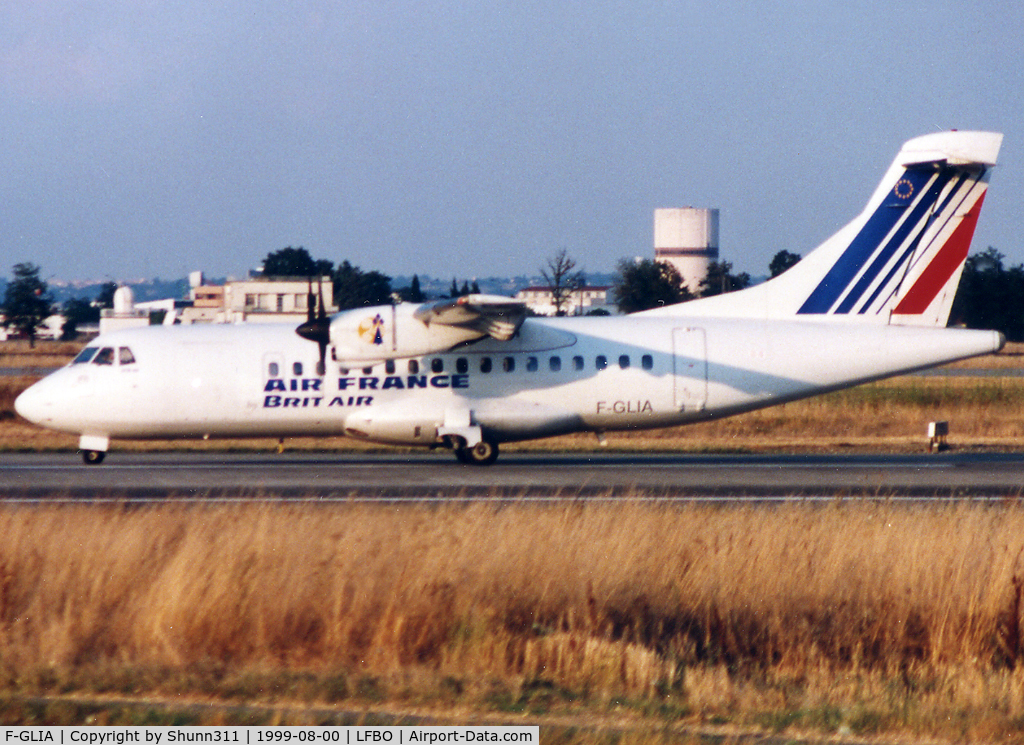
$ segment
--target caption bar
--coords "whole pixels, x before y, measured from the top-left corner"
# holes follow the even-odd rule
[[[52,743],[56,745],[125,745],[132,743],[163,745],[170,743],[221,743],[247,745],[294,743],[336,743],[340,745],[436,745],[440,743],[539,743],[539,726],[459,726],[317,727],[286,726],[282,727],[239,726],[215,727],[103,726],[55,727],[0,727],[0,745],[19,745],[23,743]]]

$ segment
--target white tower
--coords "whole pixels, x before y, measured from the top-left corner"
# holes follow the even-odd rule
[[[709,263],[719,259],[719,210],[715,208],[688,208],[655,209],[654,236],[655,260],[668,262],[675,267],[691,291],[696,294],[700,283],[707,275]]]
[[[116,289],[113,295],[113,309],[115,314],[124,316],[131,315],[134,311],[134,294],[131,288],[125,284]]]
[[[101,309],[99,329],[101,334],[121,329],[149,325],[149,311],[140,310],[135,307],[133,291],[129,286],[123,285],[116,289],[113,295],[113,309]]]

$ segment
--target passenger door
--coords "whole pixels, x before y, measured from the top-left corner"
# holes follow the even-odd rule
[[[707,387],[707,370],[706,333],[704,328],[674,328],[673,333],[674,390],[674,404],[681,411],[702,411],[706,406],[708,394]]]

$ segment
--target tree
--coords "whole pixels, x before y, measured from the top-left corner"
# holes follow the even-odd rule
[[[47,286],[39,277],[40,268],[30,263],[19,263],[14,266],[12,279],[7,285],[4,296],[3,309],[9,327],[13,327],[29,338],[30,346],[34,347],[37,331],[52,311],[53,297],[48,291]]]
[[[577,262],[568,255],[567,250],[563,248],[547,261],[546,269],[542,267],[541,272],[545,282],[551,290],[552,300],[556,316],[564,316],[566,313],[564,309],[570,302],[572,294],[585,286],[585,275],[583,271],[574,271],[576,266]]]
[[[650,259],[643,259],[635,261],[621,260],[618,266],[618,276],[614,285],[617,307],[620,312],[629,313],[682,302],[693,299],[693,295],[685,285],[678,271],[670,264]]]
[[[774,256],[769,265],[770,278],[773,278],[781,274],[799,262],[802,257],[798,254],[792,253],[786,250],[781,250]]]
[[[100,306],[82,298],[70,298],[63,304],[62,313],[65,319],[62,329],[61,339],[67,341],[73,340],[77,337],[79,325],[90,323],[98,323],[100,319]]]
[[[1001,332],[1011,341],[1024,341],[1024,266],[1018,265],[1006,269],[1003,265],[1004,256],[992,246],[983,252],[967,258],[951,311],[951,323],[964,324],[967,328],[996,330]]]
[[[334,300],[339,309],[347,309],[386,304],[391,302],[391,278],[377,271],[364,272],[345,259],[333,274],[333,286]]]
[[[397,292],[403,301],[408,302],[421,303],[426,299],[422,291],[418,275],[414,275],[412,279],[409,287],[399,289]]]
[[[113,300],[115,292],[118,288],[118,283],[109,281],[102,284],[97,297],[97,308],[113,308]],[[99,320],[99,315],[97,310],[96,322]]]
[[[448,296],[450,298],[454,298],[463,297],[472,294],[480,294],[480,288],[478,283],[475,279],[471,285],[468,280],[464,280],[461,287],[458,284],[457,279],[453,277]]]
[[[732,275],[732,263],[724,261],[713,261],[709,263],[707,276],[699,284],[699,297],[707,297],[743,289],[750,285],[750,275],[744,272],[736,275]]]
[[[263,275],[269,277],[309,277],[330,276],[333,272],[333,262],[326,260],[314,260],[305,248],[287,247],[270,253],[263,259]]]

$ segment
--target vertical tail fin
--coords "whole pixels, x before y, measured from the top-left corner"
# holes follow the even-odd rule
[[[987,188],[990,169],[995,163],[1003,135],[997,133],[952,131],[915,138],[904,145],[861,214],[786,273],[766,283],[740,292],[696,301],[680,306],[678,312],[688,314],[811,319],[829,316],[828,320],[908,325],[945,326]]]

